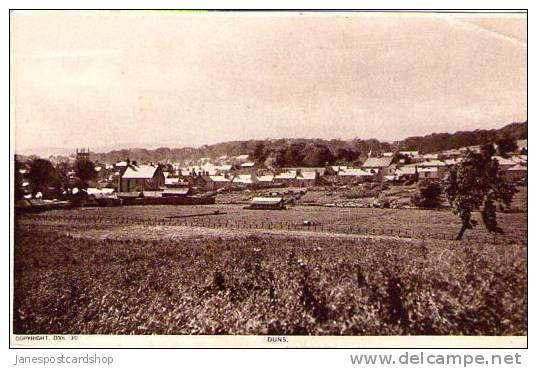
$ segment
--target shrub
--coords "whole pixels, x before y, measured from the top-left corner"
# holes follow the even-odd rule
[[[418,207],[429,208],[434,208],[439,207],[440,203],[440,196],[442,192],[442,187],[436,180],[431,182],[426,182],[420,185],[416,194],[412,198],[412,203]]]

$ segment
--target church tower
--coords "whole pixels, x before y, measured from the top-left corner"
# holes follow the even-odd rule
[[[89,148],[84,148],[78,149],[77,147],[76,152],[76,157],[77,161],[80,160],[90,161],[89,160],[90,151]]]

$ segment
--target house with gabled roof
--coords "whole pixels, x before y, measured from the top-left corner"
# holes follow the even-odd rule
[[[235,187],[245,187],[250,188],[258,186],[259,182],[255,174],[237,174],[232,180],[232,185]]]
[[[369,170],[358,168],[347,168],[338,172],[337,175],[338,182],[345,184],[351,184],[355,183],[371,181],[376,175]]]
[[[407,180],[411,179],[417,175],[417,169],[415,165],[406,165],[398,168],[397,168],[395,172],[396,180]]]
[[[156,190],[164,186],[165,182],[165,177],[160,166],[144,165],[137,166],[131,165],[122,173],[120,181],[120,192],[131,192],[149,190]]]
[[[448,171],[449,167],[444,161],[438,160],[433,159],[433,160],[424,161],[416,164],[418,170],[419,178],[421,179],[426,177],[424,176],[431,176],[435,178],[443,178]],[[425,170],[427,169],[436,169],[434,170]]]
[[[296,184],[297,174],[296,170],[290,170],[292,171],[288,171],[276,174],[273,179],[274,184],[280,184],[289,186],[293,186]]]
[[[268,174],[270,175],[261,175],[257,177],[258,182],[260,187],[271,187],[273,184],[274,175]]]
[[[393,163],[396,157],[392,156],[390,157],[369,157],[364,163],[361,167],[367,170],[372,170],[376,172],[381,176],[393,175],[396,171],[396,167]]]
[[[303,187],[310,187],[315,186],[318,184],[320,175],[319,176],[319,172],[315,171],[300,171],[297,176],[296,178],[296,182],[298,186]]]
[[[196,185],[200,187],[204,190],[213,191],[211,190],[225,189],[231,187],[232,180],[224,176],[218,175],[204,175],[196,177]]]

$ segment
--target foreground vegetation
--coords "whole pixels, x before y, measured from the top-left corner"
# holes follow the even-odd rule
[[[14,333],[130,334],[245,334],[386,335],[412,334],[527,335],[527,270],[526,245],[520,243],[486,244],[481,242],[419,241],[356,239],[309,239],[252,235],[232,238],[208,237],[203,238],[153,241],[139,239],[107,240],[76,238],[46,228],[16,229],[14,276]]]

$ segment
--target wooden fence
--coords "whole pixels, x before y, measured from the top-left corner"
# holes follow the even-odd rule
[[[164,218],[108,217],[48,214],[44,214],[37,216],[20,216],[16,222],[23,224],[61,224],[77,226],[87,230],[98,228],[106,228],[110,226],[134,225],[143,226],[177,226],[198,227],[222,229],[271,230],[321,232],[344,234],[364,235],[419,239],[455,240],[456,234],[388,228],[370,228],[347,224],[343,226],[336,224],[314,224],[307,226],[301,224],[288,222],[231,220],[214,217],[210,218],[206,217]],[[495,244],[506,240],[501,237],[485,234],[467,234],[463,237],[466,242],[479,241],[487,241]]]

